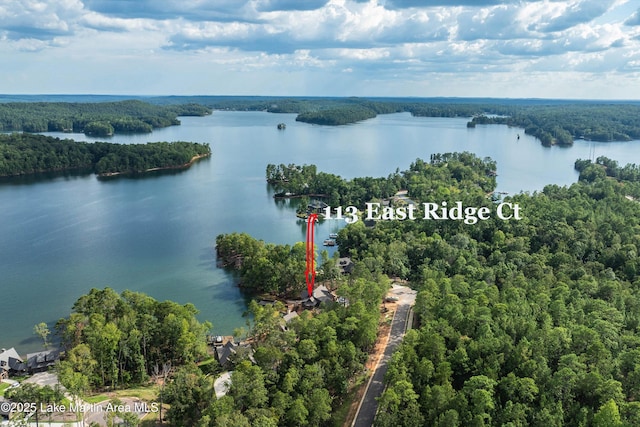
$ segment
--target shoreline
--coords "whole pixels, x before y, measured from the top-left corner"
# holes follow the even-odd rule
[[[327,194],[317,194],[313,193],[315,194],[300,194],[280,195],[274,195],[273,198],[276,199],[290,199],[308,197],[316,197],[327,198],[330,196]]]
[[[108,172],[95,175],[99,178],[108,178],[112,177],[132,175],[149,173],[150,172],[166,170],[182,170],[187,169],[193,165],[197,161],[207,157],[211,157],[211,153],[206,153],[208,154],[204,154],[193,156],[190,161],[184,164],[175,166],[169,166],[152,168],[141,171],[112,172]]]

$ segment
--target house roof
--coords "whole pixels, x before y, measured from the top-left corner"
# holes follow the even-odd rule
[[[219,361],[221,365],[225,365],[229,361],[229,357],[235,353],[234,344],[232,341],[228,341],[225,345],[216,347],[216,353]]]
[[[287,323],[289,322],[298,316],[297,312],[293,311],[288,313],[284,316],[283,315],[283,320]]]
[[[308,203],[307,207],[310,209],[323,209],[327,207],[328,206],[325,202],[318,200],[314,200],[309,203]]]
[[[313,292],[313,296],[317,301],[322,302],[332,302],[333,300],[333,296],[327,288],[323,285],[320,285],[314,289]]]
[[[302,303],[303,307],[308,308],[312,308],[316,307],[319,303],[319,301],[317,301],[312,295],[312,297],[305,299]]]
[[[22,370],[23,362],[16,350],[13,347],[7,350],[5,348],[0,354],[0,369],[7,370]]]
[[[59,359],[60,353],[58,350],[49,350],[40,352],[27,354],[27,360],[26,365],[28,369],[33,370],[45,368],[54,365],[55,361]]]
[[[341,272],[346,274],[352,272],[354,267],[354,263],[352,261],[349,257],[343,257],[338,259],[338,266]]]
[[[232,341],[228,341],[225,345],[216,347],[216,352],[218,359],[219,363],[223,366],[227,364],[230,360],[230,357],[236,354],[238,349],[247,349],[249,353],[249,359],[254,363],[253,356],[251,346],[248,344],[236,344]]]

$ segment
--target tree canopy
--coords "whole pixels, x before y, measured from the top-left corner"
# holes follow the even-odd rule
[[[201,323],[195,318],[198,312],[192,304],[181,305],[170,301],[160,302],[142,293],[126,291],[119,294],[109,287],[101,290],[93,289],[75,302],[71,315],[58,321],[56,326],[67,356],[59,365],[61,380],[65,387],[85,392],[89,389],[117,388],[145,382],[155,367],[167,364],[176,367],[201,360],[206,357],[206,336],[212,325],[208,323]]]
[[[433,154],[429,162],[417,158],[406,171],[397,171],[385,177],[362,177],[346,180],[336,175],[317,171],[316,165],[270,164],[266,166],[266,178],[280,194],[311,195],[322,196],[331,207],[352,205],[361,208],[374,199],[390,198],[402,189],[408,190],[408,194],[423,201],[446,200],[463,192],[459,189],[464,188],[465,197],[480,200],[484,199],[485,194],[492,192],[496,184],[495,175],[496,163],[489,158],[481,159],[469,152],[455,153]]]
[[[114,133],[149,133],[155,128],[165,127],[180,124],[177,116],[203,116],[212,112],[209,108],[197,104],[169,105],[163,106],[150,104],[139,100],[127,100],[125,101],[92,103],[76,102],[72,103],[62,102],[24,102],[0,103],[0,131],[49,132],[83,132],[89,135],[102,136],[108,136]]]
[[[193,159],[210,155],[210,146],[206,144],[179,141],[173,142],[156,142],[144,144],[120,144],[101,142],[92,143],[80,142],[68,139],[62,139],[36,134],[20,133],[0,134],[0,176],[26,175],[41,172],[81,170],[94,172],[98,174],[117,173],[140,173],[153,169],[187,167]]]
[[[450,426],[526,426],[637,425],[639,413],[636,371],[639,367],[640,342],[637,335],[640,294],[637,280],[640,219],[640,208],[635,198],[640,182],[622,178],[623,169],[630,177],[636,166],[619,167],[603,157],[594,164],[581,163],[581,181],[569,187],[547,186],[540,193],[516,195],[509,200],[520,205],[524,218],[520,222],[492,219],[468,226],[454,221],[380,221],[371,229],[359,223],[347,226],[338,236],[341,251],[388,274],[403,270],[419,292],[414,311],[421,327],[408,333],[390,364],[377,425],[414,425],[416,419],[419,425]],[[593,168],[603,171],[599,174],[588,173]]]
[[[216,236],[216,250],[224,265],[239,270],[241,286],[247,290],[258,293],[263,292],[279,295],[298,295],[305,286],[304,272],[306,267],[306,249],[304,243],[300,242],[293,245],[282,245],[268,244],[261,240],[257,240],[245,233],[233,233]]]

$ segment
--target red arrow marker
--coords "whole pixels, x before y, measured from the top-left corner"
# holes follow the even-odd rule
[[[318,218],[317,214],[314,213],[309,215],[307,222],[306,247],[306,264],[305,277],[308,293],[308,297],[311,298],[313,294],[313,290],[316,274],[314,264],[315,257],[314,256],[314,224]]]

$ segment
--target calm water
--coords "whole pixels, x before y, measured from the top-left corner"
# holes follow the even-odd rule
[[[504,126],[482,126],[467,130],[466,119],[413,118],[408,114],[385,115],[359,124],[339,127],[314,126],[295,122],[295,115],[279,115],[257,112],[216,112],[205,118],[183,118],[181,126],[158,130],[151,135],[115,136],[110,141],[122,143],[181,140],[211,143],[213,157],[198,163],[186,172],[135,179],[98,180],[94,175],[63,177],[42,181],[8,180],[0,185],[0,347],[16,346],[21,353],[39,349],[40,341],[31,333],[34,325],[45,320],[52,327],[56,320],[68,314],[74,301],[93,287],[138,290],[161,300],[169,299],[182,303],[193,302],[200,311],[200,319],[212,321],[215,333],[227,334],[244,323],[245,302],[230,276],[215,266],[214,241],[218,233],[246,232],[265,241],[291,244],[305,239],[304,223],[296,219],[288,202],[275,202],[264,180],[266,163],[315,163],[320,170],[350,178],[358,176],[386,176],[397,168],[405,169],[418,157],[428,160],[431,153],[467,150],[498,161],[498,190],[512,193],[540,190],[548,183],[569,184],[578,179],[572,165],[576,158],[605,155],[623,163],[640,161],[640,143],[600,143],[577,142],[572,148],[545,148],[521,130]],[[343,225],[329,220],[318,226],[318,241]],[[275,129],[279,121],[288,124],[285,132]],[[83,135],[55,135],[91,141]]]

